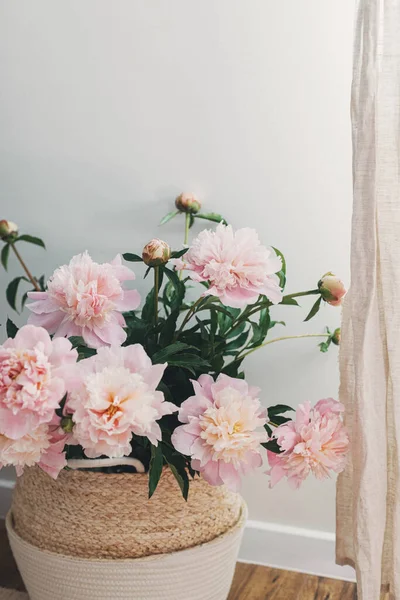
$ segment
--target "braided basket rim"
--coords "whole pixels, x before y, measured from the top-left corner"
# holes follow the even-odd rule
[[[110,559],[102,558],[81,558],[54,552],[40,548],[26,541],[18,535],[14,529],[12,511],[7,512],[5,524],[8,536],[15,539],[22,545],[28,549],[32,548],[40,552],[45,555],[61,557],[70,563],[103,564],[107,563],[130,564],[140,564],[162,559],[166,557],[177,556],[195,551],[197,548],[206,546],[211,547],[218,544],[224,539],[234,534],[238,530],[244,528],[248,515],[248,510],[247,505],[243,499],[242,500],[239,519],[232,527],[222,534],[207,542],[204,542],[195,546],[176,551],[164,553],[155,554],[143,557],[133,558],[114,558]]]

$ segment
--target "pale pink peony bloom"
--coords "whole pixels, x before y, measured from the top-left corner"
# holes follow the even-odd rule
[[[179,270],[184,268],[189,270],[190,277],[196,281],[209,283],[210,287],[203,294],[217,296],[227,306],[241,308],[256,301],[260,294],[265,295],[272,303],[277,304],[282,300],[282,294],[277,274],[282,268],[281,260],[272,249],[268,249],[261,245],[256,231],[249,228],[243,228],[234,232],[231,226],[219,224],[215,231],[207,230],[202,231],[193,242],[188,252],[184,256],[182,260],[175,261],[175,267]]]
[[[330,470],[339,473],[344,470],[349,444],[349,439],[341,418],[344,406],[340,403],[330,398],[325,400],[320,400],[312,410],[309,402],[299,406],[296,412],[296,419],[276,428],[273,434],[283,452],[279,455],[268,451],[270,483],[271,488],[277,484],[282,478],[286,476],[291,487],[298,488],[311,472],[316,478],[321,480],[330,476]]]
[[[135,275],[130,269],[122,264],[120,254],[110,263],[99,264],[94,262],[87,252],[72,258],[69,264],[58,268],[48,282],[47,292],[29,292],[28,297],[35,301],[27,306],[33,313],[29,319],[29,323],[45,327],[52,334],[58,337],[82,336],[88,346],[96,348],[106,345],[120,345],[126,340],[125,321],[121,313],[136,309],[140,303],[140,294],[135,290],[123,290],[122,281],[135,279]]]
[[[96,356],[83,360],[76,365],[75,372],[68,386],[69,392],[66,411],[71,414],[74,422],[73,437],[84,449],[86,455],[91,459],[104,455],[110,458],[128,456],[131,452],[131,443],[132,434],[147,437],[155,446],[161,439],[161,430],[157,421],[163,416],[178,411],[174,404],[165,401],[163,393],[156,390],[167,364],[153,366],[150,359],[141,345],[136,344],[126,347],[100,348]]]
[[[64,449],[66,438],[60,432],[55,418],[51,424],[42,424],[33,431],[16,440],[11,439],[4,435],[0,435],[0,468],[7,466],[14,466],[18,476],[22,475],[24,468],[37,465],[55,479],[56,479],[59,473],[67,464]]]
[[[36,430],[39,425],[50,422],[66,391],[65,378],[69,369],[73,366],[77,359],[77,351],[73,349],[69,340],[63,339],[52,340],[45,329],[31,325],[21,327],[14,339],[8,339],[0,348],[0,433],[12,439],[18,439]]]
[[[197,381],[192,381],[195,395],[183,402],[179,411],[179,420],[185,424],[176,428],[172,436],[172,443],[178,452],[191,457],[193,469],[200,471],[205,480],[216,486],[225,484],[231,489],[237,491],[240,487],[242,476],[262,465],[261,444],[269,439],[265,430],[259,431],[266,424],[266,413],[257,397],[259,392],[258,388],[251,387],[244,381],[221,374],[215,382],[210,375],[201,375]]]
[[[329,304],[333,306],[338,306],[342,304],[343,298],[346,293],[346,289],[342,281],[336,276],[332,273],[328,271],[321,279],[318,284],[319,289],[321,293],[323,299]]]

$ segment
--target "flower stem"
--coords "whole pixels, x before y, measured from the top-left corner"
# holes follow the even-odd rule
[[[321,293],[319,289],[315,289],[313,290],[305,291],[303,292],[299,292],[291,294],[284,296],[281,303],[284,303],[284,300],[287,299],[305,296],[312,295],[320,294]]]
[[[185,227],[184,244],[187,245],[188,245],[189,238],[190,220],[190,213],[185,213]]]
[[[236,358],[236,361],[238,358],[242,359],[259,349],[263,347],[271,344],[277,342],[292,339],[310,338],[321,337],[330,337],[331,333],[326,333],[322,334],[305,334],[279,337],[265,342],[257,347],[253,348],[241,356]]]
[[[31,273],[28,268],[22,257],[13,242],[10,243],[10,244],[17,258],[26,274],[36,291],[40,292],[41,290],[36,280]]]
[[[204,301],[204,297],[201,296],[191,307],[185,317],[177,333],[176,334],[175,339],[177,339],[187,323],[195,313],[200,304]]]
[[[155,266],[154,269],[154,316],[155,324],[159,323],[158,322],[158,312],[159,290],[159,266]]]

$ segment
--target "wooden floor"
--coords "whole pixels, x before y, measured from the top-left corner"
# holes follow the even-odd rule
[[[253,565],[238,563],[229,600],[357,600],[355,585],[350,583],[317,577],[286,571]],[[4,523],[0,521],[0,586],[24,591],[24,587],[11,554],[5,532]]]

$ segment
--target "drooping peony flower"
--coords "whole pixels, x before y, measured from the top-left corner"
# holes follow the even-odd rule
[[[330,470],[338,473],[344,470],[349,444],[349,440],[341,418],[344,406],[340,403],[330,398],[318,402],[313,410],[309,402],[299,406],[296,412],[296,419],[276,428],[273,434],[283,452],[279,455],[268,451],[268,457],[271,470],[267,473],[271,475],[270,484],[271,488],[286,476],[292,488],[298,488],[311,472],[318,479],[323,479],[330,476]]]
[[[137,344],[125,347],[100,348],[97,355],[82,361],[76,365],[73,377],[69,383],[69,392],[66,411],[71,414],[74,422],[73,437],[83,447],[88,458],[95,458],[104,455],[111,458],[129,455],[131,451],[130,442],[133,434],[147,437],[155,446],[161,438],[161,430],[157,422],[162,416],[178,411],[174,404],[165,401],[163,393],[156,390],[167,364],[152,365],[151,361],[141,345]]]
[[[65,380],[68,370],[77,361],[77,351],[73,349],[69,340],[63,339],[52,340],[45,329],[31,325],[21,327],[14,339],[8,339],[0,348],[0,434],[16,440],[36,430],[39,425],[50,422],[66,391]]]
[[[143,249],[142,255],[143,261],[147,266],[158,266],[166,264],[170,258],[171,254],[171,250],[168,244],[162,240],[154,237]]]
[[[140,302],[140,294],[135,290],[124,290],[121,283],[126,280],[132,280],[136,277],[133,272],[121,263],[121,256],[117,255],[111,263],[98,264],[93,261],[87,252],[72,258],[69,264],[58,268],[48,282],[47,292],[29,292],[28,297],[35,301],[27,306],[33,313],[29,319],[29,323],[45,327],[52,334],[58,337],[82,336],[89,347],[98,348],[104,345],[120,345],[127,339],[124,329],[125,321],[121,313],[136,309]]]
[[[193,469],[200,471],[205,479],[212,485],[226,485],[235,491],[240,488],[241,476],[262,465],[261,444],[269,438],[264,430],[258,431],[266,422],[266,412],[262,407],[257,397],[259,390],[250,386],[244,381],[221,374],[215,382],[210,375],[201,375],[197,381],[192,381],[195,395],[183,402],[179,411],[179,420],[185,424],[176,428],[172,436],[172,443],[177,450],[185,455],[190,456]]]
[[[321,279],[318,283],[318,287],[321,293],[323,300],[329,304],[333,306],[337,306],[341,305],[344,295],[345,297],[346,291],[345,286],[341,280],[331,272],[327,272]]]
[[[0,468],[7,466],[14,466],[18,476],[22,475],[24,468],[37,465],[55,479],[56,479],[59,473],[67,464],[64,449],[66,441],[66,436],[60,433],[57,423],[57,419],[56,415],[51,424],[43,424],[31,432],[16,440],[11,439],[4,435],[0,434]]]
[[[192,193],[182,193],[176,198],[175,202],[176,208],[182,212],[195,214],[198,213],[201,208],[201,204],[196,195]]]
[[[204,294],[218,296],[223,304],[232,307],[241,308],[256,301],[260,294],[267,296],[269,300],[275,304],[279,303],[283,297],[279,284],[279,279],[276,273],[282,269],[281,260],[272,249],[268,249],[261,245],[256,231],[249,228],[238,229],[235,233],[231,226],[219,224],[215,231],[207,230],[202,231],[193,242],[189,250],[184,256],[183,260],[176,261],[175,266],[178,270],[188,268],[190,277],[196,281],[209,283],[210,287]]]

